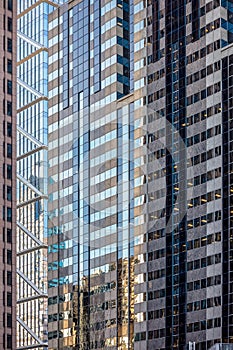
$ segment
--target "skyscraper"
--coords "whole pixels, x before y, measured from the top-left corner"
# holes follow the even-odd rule
[[[17,229],[17,349],[44,349],[48,347],[47,340],[47,151],[48,97],[48,14],[64,1],[54,1],[18,0],[18,51],[17,74],[18,81],[17,120]]]
[[[232,4],[228,1],[186,1],[182,0],[134,1],[129,0],[95,1],[69,1],[49,16],[49,147],[48,298],[48,336],[50,349],[161,349],[187,349],[189,342],[195,342],[195,350],[207,350],[216,343],[233,343],[232,274],[232,217],[231,198],[232,188],[231,149],[233,48],[232,43]]]
[[[0,24],[1,44],[0,59],[1,63],[0,67],[1,81],[1,121],[0,125],[1,143],[1,158],[0,162],[1,174],[0,180],[1,192],[1,234],[0,249],[1,260],[0,269],[1,279],[0,302],[0,349],[15,349],[16,343],[16,315],[15,311],[16,305],[16,281],[15,277],[16,271],[16,239],[14,234],[16,227],[16,218],[15,214],[16,208],[16,133],[16,124],[15,120],[16,110],[15,106],[16,102],[16,8],[13,1],[7,0],[0,3]]]

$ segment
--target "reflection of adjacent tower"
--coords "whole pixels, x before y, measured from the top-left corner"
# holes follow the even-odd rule
[[[101,270],[101,267],[95,269],[97,271],[90,276],[90,307],[87,309],[83,308],[86,312],[84,315],[81,309],[84,305],[81,302],[80,307],[80,313],[82,313],[82,321],[87,322],[90,317],[89,327],[90,331],[90,349],[114,347],[112,348],[123,350],[133,349],[134,327],[133,323],[134,319],[134,259],[132,256],[131,259],[124,258],[112,263],[108,271]],[[89,311],[91,315],[87,315]],[[80,326],[80,331],[83,329]],[[82,299],[80,295],[80,302]]]
[[[84,276],[82,278],[79,295],[79,323],[80,321],[79,328],[79,346],[80,350],[88,350],[90,347],[90,332],[89,319],[90,315],[89,298],[89,286],[88,277]]]
[[[73,341],[72,339],[72,344],[73,346],[77,346],[78,345],[79,337],[79,327],[78,323],[79,315],[79,289],[78,285],[74,285],[73,288],[73,301],[71,309],[73,320],[72,335]]]
[[[126,350],[133,349],[134,329],[133,325],[134,319],[134,258],[132,257],[128,259],[118,259],[117,278],[117,282],[118,286],[117,291],[117,323],[118,328],[117,345],[119,350]]]

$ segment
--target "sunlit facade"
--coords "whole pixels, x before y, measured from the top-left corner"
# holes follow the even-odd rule
[[[17,93],[17,224],[17,349],[39,349],[43,350],[48,347],[47,338],[47,145],[48,89],[48,16],[62,1],[54,1],[18,0],[18,41],[17,80],[18,84]]]
[[[206,350],[218,343],[233,343],[232,275],[231,216],[231,126],[233,50],[231,28],[232,5],[229,1],[166,0],[130,1],[115,0],[109,1],[78,0],[69,2],[49,15],[49,33],[48,184],[48,340],[50,349],[112,349],[116,350],[167,349],[188,349],[189,343],[195,342],[195,350]]]

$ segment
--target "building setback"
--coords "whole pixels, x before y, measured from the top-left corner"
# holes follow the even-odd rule
[[[16,349],[16,257],[16,239],[15,235],[16,225],[16,127],[16,8],[13,1],[8,0],[0,2],[0,43],[1,47],[0,54],[0,74],[1,78],[0,83],[1,115],[0,130],[1,153],[0,168],[1,175],[0,179],[1,197],[0,201],[1,205],[1,216],[0,223],[1,229],[0,252],[1,259],[0,268],[1,281],[0,294],[0,349]]]
[[[49,15],[49,106],[48,113],[49,127],[48,212],[48,341],[50,349],[136,349],[187,349],[189,342],[195,342],[195,350],[205,350],[217,343],[233,343],[232,272],[232,210],[231,195],[232,189],[231,149],[233,48],[232,43],[232,7],[229,1],[205,1],[163,0],[141,1],[125,0],[100,1],[74,0],[65,4]]]

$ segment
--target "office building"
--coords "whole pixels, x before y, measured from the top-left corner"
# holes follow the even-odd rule
[[[50,349],[128,349],[187,349],[190,342],[195,344],[195,350],[205,350],[218,343],[233,343],[232,272],[232,175],[231,156],[233,46],[232,41],[232,4],[228,1],[154,0],[142,1],[124,0],[101,1],[76,0],[68,2],[49,15],[49,102],[48,115],[49,125],[48,212],[48,343]]]
[[[0,95],[1,101],[1,121],[0,125],[1,155],[0,165],[1,171],[0,183],[1,189],[1,218],[0,222],[1,228],[0,253],[1,258],[0,269],[1,280],[0,297],[0,349],[15,349],[16,343],[16,315],[15,311],[16,307],[16,239],[14,234],[16,227],[16,184],[16,123],[15,121],[16,111],[15,107],[16,103],[16,8],[13,1],[8,0],[0,2],[0,26],[1,44],[0,59],[1,91]]]
[[[63,2],[57,1],[18,0],[17,33],[18,47],[17,74],[17,170],[17,349],[44,349],[48,347],[47,340],[47,138],[48,94],[48,15]]]

